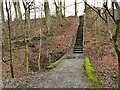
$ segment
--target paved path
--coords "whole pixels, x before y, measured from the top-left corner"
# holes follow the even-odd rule
[[[19,88],[29,88],[27,87],[32,88],[91,88],[92,86],[91,84],[87,79],[86,75],[84,73],[84,68],[83,66],[84,62],[84,58],[83,54],[76,54],[70,53],[72,54],[69,54],[67,58],[61,61],[59,65],[55,68],[44,74],[42,74],[31,76],[25,80],[20,84],[16,86]]]

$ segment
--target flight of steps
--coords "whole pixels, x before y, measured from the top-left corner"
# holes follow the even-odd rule
[[[80,21],[77,33],[76,41],[74,47],[73,53],[83,53],[83,29],[84,19],[83,21],[84,17],[85,16],[80,16],[79,19],[80,17]]]

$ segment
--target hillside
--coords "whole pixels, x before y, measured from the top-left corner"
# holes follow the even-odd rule
[[[109,29],[112,30],[114,30],[114,24],[112,20],[110,18],[109,24],[111,25],[107,26],[107,24],[92,10],[90,9],[86,12],[89,13],[85,15],[85,19],[84,32],[84,52],[90,55],[91,59],[91,61],[96,70],[96,71],[98,75],[98,77],[102,84],[102,87],[107,88],[113,88],[117,87],[118,83],[118,63],[117,56],[113,47],[111,40],[110,41]]]
[[[57,60],[63,55],[68,52],[72,49],[75,41],[77,30],[79,23],[79,19],[75,17],[71,16],[64,19],[64,18],[60,20],[55,18],[53,18],[51,22],[52,26],[52,32],[53,36],[50,36],[46,35],[46,28],[44,22],[44,17],[43,19],[31,20],[30,23],[29,37],[29,43],[28,41],[29,47],[29,73],[36,72],[38,71],[37,59],[38,59],[39,44],[40,36],[39,31],[41,28],[43,34],[42,39],[41,57],[41,71],[45,71],[46,66]],[[25,53],[22,28],[20,26],[20,22],[12,22],[12,26],[13,32],[12,30],[13,38],[13,63],[15,78],[20,78],[25,75],[25,59],[24,57]],[[4,45],[3,50],[3,61],[2,63],[3,65],[2,70],[3,68],[2,74],[3,72],[3,80],[6,79],[10,79],[11,77],[10,73],[9,58],[9,53],[8,51],[9,49],[7,45],[6,40],[8,36],[8,32],[4,32],[6,33],[3,37],[4,42],[3,45]],[[6,38],[5,36],[6,34]]]

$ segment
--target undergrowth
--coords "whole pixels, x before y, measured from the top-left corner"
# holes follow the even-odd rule
[[[90,80],[93,84],[93,85],[97,90],[101,88],[101,86],[100,82],[97,78],[95,70],[93,66],[90,61],[90,57],[86,54],[85,55],[84,65],[85,69],[85,73],[87,76],[88,80]]]

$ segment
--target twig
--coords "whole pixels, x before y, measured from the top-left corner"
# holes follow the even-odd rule
[[[98,10],[94,10],[96,9],[94,8],[88,4],[86,3],[88,2],[83,2],[87,5],[99,15],[107,24],[109,22],[101,15],[100,10],[96,11]]]
[[[107,11],[108,13],[115,23],[117,23],[114,17],[110,12],[107,6],[108,5],[103,4],[103,6]]]

